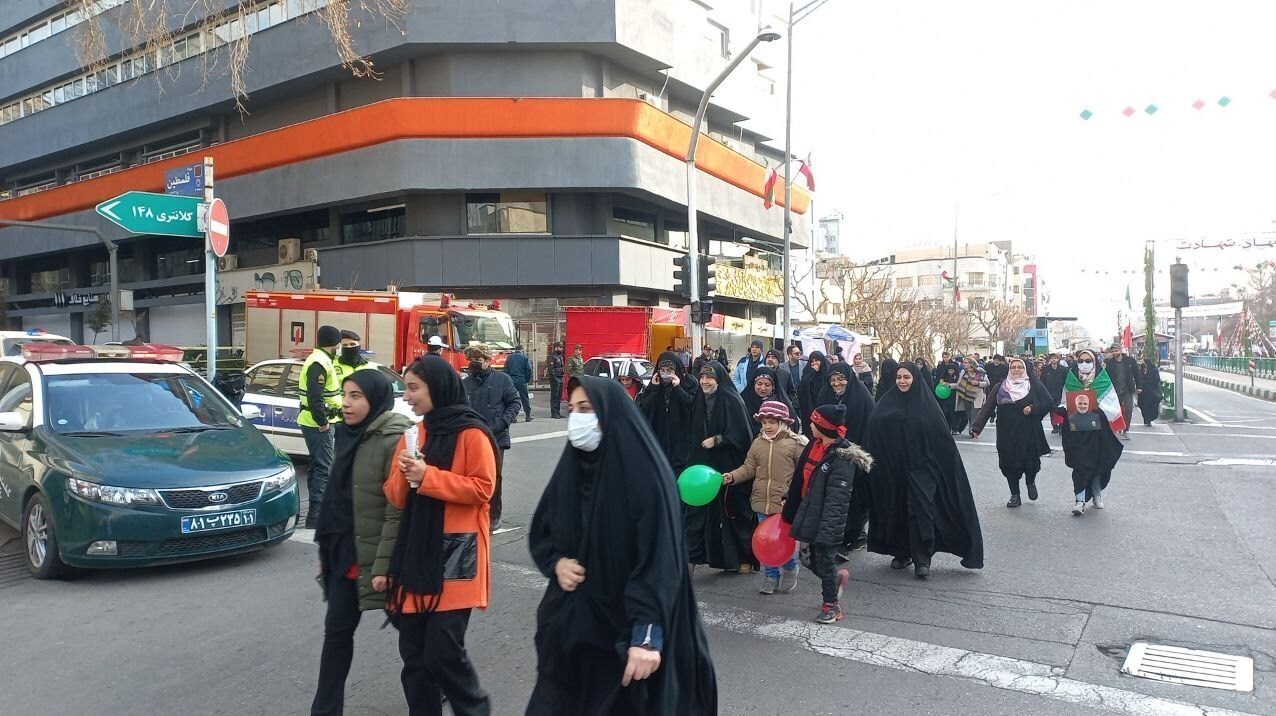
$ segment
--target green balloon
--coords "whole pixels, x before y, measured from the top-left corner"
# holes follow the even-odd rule
[[[940,383],[935,387],[934,392],[939,399],[946,399],[951,396],[952,390],[949,386],[943,383]]]
[[[702,506],[710,503],[716,496],[721,488],[722,482],[722,474],[709,466],[701,465],[692,465],[683,470],[678,479],[678,487],[681,498],[684,503],[694,506]]]

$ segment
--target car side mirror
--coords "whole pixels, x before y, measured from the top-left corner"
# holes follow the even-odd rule
[[[26,432],[28,429],[28,416],[15,412],[0,412],[0,432]]]
[[[240,406],[240,413],[245,420],[252,421],[258,420],[262,418],[263,414],[261,410],[257,405],[249,404],[245,404]]]

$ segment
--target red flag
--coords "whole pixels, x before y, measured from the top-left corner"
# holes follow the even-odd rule
[[[1122,346],[1128,350],[1132,348],[1132,329],[1127,317],[1127,322],[1123,330],[1122,337]]]
[[[764,208],[769,209],[774,205],[775,191],[775,185],[777,181],[777,172],[772,168],[768,167],[765,181],[763,189]]]
[[[804,177],[805,177],[808,189],[813,192],[816,191],[816,187],[812,169],[810,163],[809,155],[807,159],[801,162],[799,168],[799,174]]]

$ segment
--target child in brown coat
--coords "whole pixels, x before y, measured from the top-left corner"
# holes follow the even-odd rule
[[[753,442],[741,466],[722,475],[724,484],[740,484],[752,481],[751,504],[760,521],[781,511],[782,501],[787,492],[799,458],[806,444],[806,439],[792,433],[788,426],[792,419],[787,405],[778,401],[764,401],[754,419],[761,423],[761,431]],[[798,562],[796,555],[781,567],[764,565],[764,580],[759,592],[772,595],[777,589],[783,593],[793,592],[797,585]]]

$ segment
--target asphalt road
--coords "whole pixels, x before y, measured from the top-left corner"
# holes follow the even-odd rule
[[[1060,452],[1045,461],[1039,500],[1012,511],[1004,507],[1007,489],[996,467],[991,429],[980,441],[959,440],[979,506],[986,547],[986,569],[972,573],[940,554],[929,582],[889,569],[887,557],[855,552],[844,621],[827,627],[810,623],[818,608],[818,585],[806,572],[795,595],[758,595],[756,578],[699,572],[694,579],[719,675],[722,714],[1228,714],[1276,714],[1276,474],[1269,465],[1219,462],[1276,459],[1276,406],[1192,383],[1187,404],[1212,417],[1188,425],[1137,427],[1105,498],[1109,509],[1072,517],[1070,483]],[[90,573],[67,583],[4,577],[6,558],[0,556],[0,617],[8,647],[0,653],[3,714],[262,714],[307,712],[317,672],[323,610],[314,581],[315,547],[302,535],[274,549],[248,556],[156,569]],[[534,611],[545,581],[530,568],[523,529],[562,449],[564,421],[539,420],[514,427],[520,441],[508,455],[505,495],[507,531],[495,537],[493,606],[471,622],[469,649],[499,714],[521,714],[534,680]],[[1143,680],[1119,674],[1126,648],[1136,639],[1254,657],[1255,692],[1240,693]],[[348,714],[404,714],[394,630],[369,613],[362,624],[347,692]],[[0,553],[13,551],[12,532],[0,527]]]

